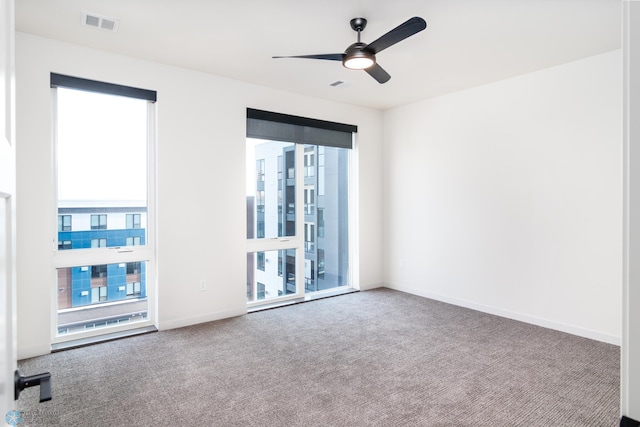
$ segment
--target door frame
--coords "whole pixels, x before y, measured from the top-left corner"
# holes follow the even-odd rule
[[[0,91],[2,95],[0,110],[0,270],[0,349],[0,413],[2,424],[6,425],[5,415],[14,408],[14,373],[17,367],[16,302],[16,199],[15,116],[15,105],[14,4],[14,0],[3,0],[0,7],[0,22],[2,22],[0,34],[0,66],[3,78],[0,82]]]

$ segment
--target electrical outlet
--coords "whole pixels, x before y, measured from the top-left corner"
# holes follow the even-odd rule
[[[199,283],[199,289],[200,291],[204,291],[207,290],[207,284],[205,279],[201,279]]]

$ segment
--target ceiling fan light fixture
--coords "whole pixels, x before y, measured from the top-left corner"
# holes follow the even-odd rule
[[[361,70],[366,69],[374,65],[375,63],[374,59],[370,57],[353,57],[345,58],[343,65],[347,68],[357,70]]]
[[[357,70],[361,70],[369,68],[375,64],[375,57],[373,53],[369,52],[364,49],[365,45],[362,43],[355,43],[348,48],[345,53],[343,60],[343,65],[347,68]]]

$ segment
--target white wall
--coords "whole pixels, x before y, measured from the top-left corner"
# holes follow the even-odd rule
[[[53,188],[52,184],[51,101],[48,73],[53,72],[155,90],[158,94],[158,320],[159,328],[169,328],[246,313],[245,262],[245,116],[249,107],[358,125],[359,205],[359,238],[357,247],[360,257],[357,284],[362,290],[378,286],[382,277],[381,246],[382,211],[381,206],[381,112],[283,92],[210,75],[85,48],[17,32],[16,39],[17,126],[18,258],[18,357],[23,358],[49,352],[53,311],[51,262],[55,225],[52,219]],[[197,288],[200,277],[207,279],[209,291],[200,293]]]
[[[389,287],[617,344],[621,336],[622,194],[621,135],[621,50],[617,50],[530,74],[386,111],[383,117],[384,217],[384,279]]]

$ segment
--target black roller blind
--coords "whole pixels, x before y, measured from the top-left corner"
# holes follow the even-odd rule
[[[156,91],[132,87],[109,83],[69,76],[55,73],[50,73],[50,87],[61,87],[80,90],[102,93],[106,94],[124,96],[132,98],[141,99],[153,102],[157,101],[157,95]]]
[[[272,112],[247,108],[247,137],[251,138],[308,144],[351,149],[352,145],[353,133],[357,132],[357,126]]]

